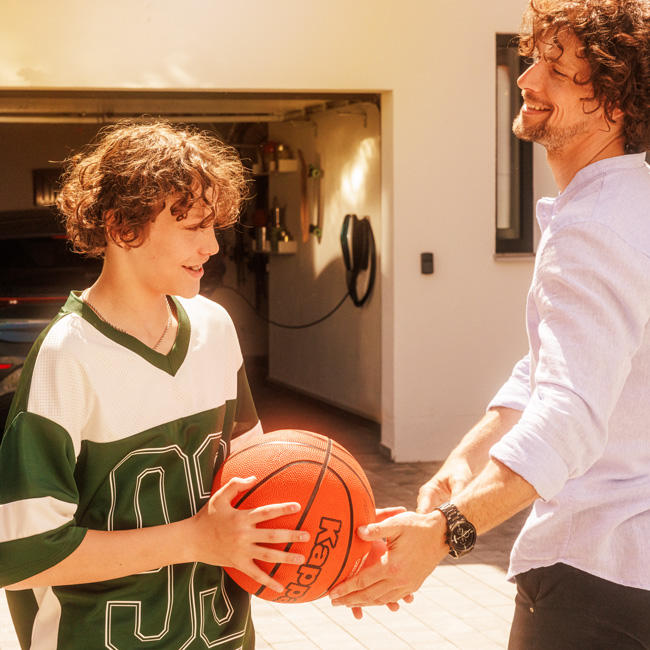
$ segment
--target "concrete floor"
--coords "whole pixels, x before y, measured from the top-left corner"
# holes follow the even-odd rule
[[[313,603],[282,605],[253,598],[253,616],[257,632],[257,650],[494,650],[506,648],[514,603],[515,587],[505,580],[509,551],[525,515],[520,515],[481,537],[474,552],[458,561],[445,560],[427,580],[417,594],[414,602],[393,613],[384,608],[368,608],[362,620],[356,621],[346,608],[333,608],[326,597]],[[351,451],[363,467],[373,488],[377,506],[403,505],[410,509],[414,508],[418,487],[434,474],[439,463],[391,463],[379,449],[379,437],[376,425],[265,382],[261,373],[250,368],[251,383],[259,414],[266,431],[293,428],[315,431],[335,439]],[[4,591],[0,589],[0,650],[19,650],[6,605]]]

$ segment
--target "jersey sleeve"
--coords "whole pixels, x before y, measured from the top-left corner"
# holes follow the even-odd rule
[[[263,432],[254,403],[245,368],[243,362],[237,374],[237,400],[235,412],[235,417],[231,437],[231,450],[235,449],[245,444],[250,440],[255,437],[263,434]]]
[[[76,526],[75,516],[80,497],[74,480],[75,454],[71,438],[61,426],[39,415],[21,411],[7,428],[0,450],[0,586],[12,584],[37,574],[57,564],[75,550],[84,538],[87,529]]]

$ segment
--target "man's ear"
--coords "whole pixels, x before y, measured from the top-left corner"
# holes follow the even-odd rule
[[[624,118],[624,112],[618,107],[617,107],[613,109],[612,114],[614,121],[618,122],[623,120]]]

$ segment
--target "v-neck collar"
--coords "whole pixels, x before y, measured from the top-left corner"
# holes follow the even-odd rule
[[[80,291],[72,291],[63,308],[63,312],[75,313],[88,322],[105,336],[120,345],[128,349],[159,369],[173,376],[177,373],[187,355],[190,340],[191,326],[188,315],[181,304],[175,297],[171,296],[176,308],[178,327],[174,343],[168,354],[163,354],[154,350],[133,336],[118,330],[102,319],[82,300]]]

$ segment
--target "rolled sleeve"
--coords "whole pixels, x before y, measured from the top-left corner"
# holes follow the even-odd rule
[[[532,393],[519,422],[491,451],[491,457],[502,462],[533,485],[542,498],[548,500],[558,493],[569,479],[581,476],[601,457],[608,442],[608,423],[630,372],[632,359],[639,348],[650,316],[647,298],[650,288],[650,264],[647,257],[635,249],[607,227],[597,222],[581,222],[554,229],[540,253],[528,305],[529,335],[533,360]],[[491,404],[508,406],[523,402],[523,362]]]
[[[499,407],[505,407],[523,411],[527,406],[531,398],[530,377],[530,352],[515,365],[510,378],[502,387],[488,405],[487,410]]]
[[[532,485],[543,500],[548,501],[560,491],[569,477],[569,472],[566,464],[555,448],[540,437],[525,430],[513,432],[513,435],[508,435],[490,449],[490,457],[501,462]],[[535,458],[535,463],[530,462],[531,458]]]

